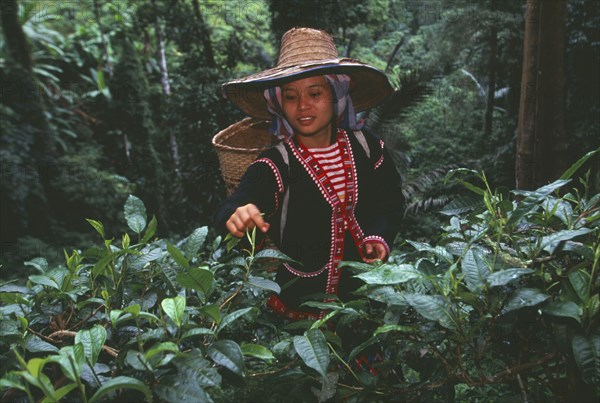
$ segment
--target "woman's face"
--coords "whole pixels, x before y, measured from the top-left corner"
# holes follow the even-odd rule
[[[321,76],[315,76],[302,79],[285,84],[281,87],[283,110],[286,118],[295,131],[296,135],[300,136],[299,140],[306,144],[307,139],[309,143],[313,144],[320,139],[328,144],[330,139],[332,123],[334,115],[333,100],[331,89],[325,77]]]

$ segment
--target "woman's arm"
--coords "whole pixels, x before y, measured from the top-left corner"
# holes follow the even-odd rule
[[[364,246],[366,254],[372,256],[371,260],[379,259],[382,253],[389,256],[389,248],[393,245],[394,239],[399,230],[405,207],[405,200],[402,190],[402,183],[401,178],[390,155],[382,142],[370,133],[364,133],[371,153],[370,158],[373,169],[372,179],[380,191],[375,194],[368,195],[371,199],[370,207],[371,219],[362,227],[365,234]]]
[[[228,232],[237,237],[243,236],[246,229],[251,229],[258,226],[261,231],[265,232],[269,229],[268,218],[277,210],[280,195],[283,190],[282,180],[277,167],[269,158],[262,157],[253,162],[242,177],[239,185],[233,194],[220,205],[214,216],[214,224],[217,230],[223,234]]]

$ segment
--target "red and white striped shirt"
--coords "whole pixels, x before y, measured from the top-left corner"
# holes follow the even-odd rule
[[[328,147],[322,148],[310,148],[309,151],[318,162],[323,169],[334,188],[341,202],[343,203],[345,199],[346,187],[346,183],[339,145],[337,142]]]

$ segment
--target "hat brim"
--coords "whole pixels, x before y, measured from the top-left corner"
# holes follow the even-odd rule
[[[247,115],[261,119],[271,119],[263,93],[265,89],[310,76],[326,74],[347,74],[351,79],[350,94],[356,112],[367,110],[381,103],[392,93],[393,89],[384,73],[374,67],[349,59],[334,59],[330,60],[321,60],[288,67],[278,67],[266,70],[256,74],[224,84],[222,88],[223,95],[230,100]]]

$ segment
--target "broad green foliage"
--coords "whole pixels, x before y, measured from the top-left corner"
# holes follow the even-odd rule
[[[351,302],[317,296],[303,305],[323,312],[319,321],[283,322],[264,306],[268,293],[280,291],[271,271],[274,262],[290,259],[276,250],[256,250],[255,230],[244,239],[211,239],[205,226],[176,243],[154,238],[156,220],[147,221],[144,203],[131,195],[125,204],[125,218],[133,234],[123,234],[120,242],[107,238],[101,221],[89,219],[90,230],[101,236],[100,246],[65,254],[65,265],[53,266],[40,256],[25,263],[31,272],[25,283],[11,281],[0,285],[0,350],[3,365],[0,382],[4,400],[55,401],[258,401],[267,395],[274,400],[323,401],[327,399],[357,401],[409,399],[447,399],[466,400],[494,398],[544,400],[594,400],[598,395],[600,351],[599,324],[600,196],[567,191],[572,171],[556,182],[530,192],[513,192],[519,199],[491,190],[484,175],[476,173],[483,186],[471,181],[468,187],[479,196],[481,204],[462,214],[451,216],[437,244],[408,241],[383,265],[347,262],[343,266],[364,282]],[[471,172],[462,170],[454,174],[463,182]]]

